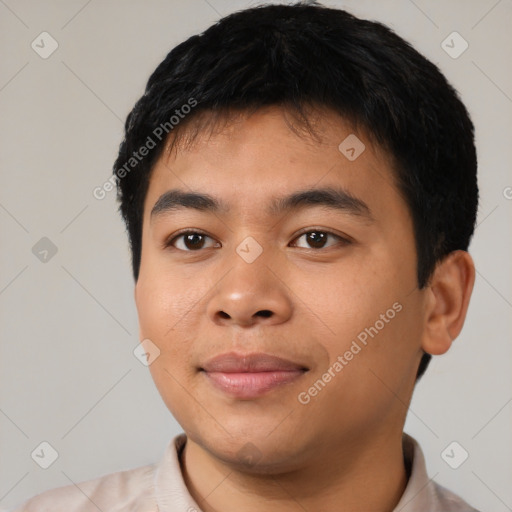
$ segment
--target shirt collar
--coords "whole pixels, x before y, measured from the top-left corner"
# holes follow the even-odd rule
[[[157,467],[154,479],[155,496],[159,512],[171,512],[175,510],[200,512],[202,510],[189,493],[184,481],[179,459],[187,440],[186,434],[182,433],[178,435],[170,442],[165,451],[163,458]],[[404,433],[402,438],[405,466],[410,469],[410,474],[406,488],[399,502],[392,512],[424,512],[428,510],[440,510],[440,504],[436,490],[436,485],[428,476],[424,456],[420,447],[415,439]]]
[[[400,500],[392,512],[424,512],[427,510],[438,510],[440,504],[436,495],[435,483],[428,477],[424,455],[417,441],[408,434],[403,433],[402,438],[402,442],[405,464],[410,466],[410,475],[404,492]]]
[[[187,440],[186,434],[183,433],[178,435],[171,441],[167,447],[163,458],[157,467],[154,479],[155,497],[158,507],[158,512],[172,512],[176,510],[187,512],[201,512],[201,509],[191,496],[184,481],[179,459]]]

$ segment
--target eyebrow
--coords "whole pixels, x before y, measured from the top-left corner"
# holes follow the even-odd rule
[[[266,212],[270,215],[276,216],[307,207],[321,207],[342,212],[353,216],[360,217],[368,221],[374,221],[370,208],[364,201],[354,196],[342,188],[325,187],[319,188],[300,190],[283,197],[272,197]],[[185,209],[192,209],[200,211],[216,213],[228,213],[230,209],[227,203],[206,193],[192,192],[187,192],[177,189],[172,189],[162,194],[153,207],[150,215],[151,219],[168,214],[174,211]]]

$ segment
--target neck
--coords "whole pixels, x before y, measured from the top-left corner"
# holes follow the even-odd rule
[[[374,436],[370,439],[352,440],[337,450],[327,447],[318,451],[315,457],[294,470],[276,473],[253,473],[244,472],[220,460],[197,444],[188,439],[182,455],[182,472],[189,492],[204,512],[230,512],[234,511],[257,512],[264,510],[271,512],[295,512],[299,510],[321,510],[326,512],[355,511],[392,512],[404,492],[407,482],[407,474],[404,464],[402,446],[402,432],[391,435]]]

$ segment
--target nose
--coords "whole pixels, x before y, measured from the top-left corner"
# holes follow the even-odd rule
[[[207,308],[208,317],[218,326],[237,325],[241,327],[248,327],[259,324],[270,325],[282,323],[288,320],[291,316],[293,307],[289,288],[286,284],[286,275],[273,265],[271,269],[267,264],[269,262],[261,256],[255,261],[251,263],[245,262],[237,256],[230,270],[215,288],[215,292],[211,295]]]

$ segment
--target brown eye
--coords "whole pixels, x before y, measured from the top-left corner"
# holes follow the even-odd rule
[[[180,234],[175,237],[166,244],[166,246],[172,246],[180,250],[190,252],[199,250],[205,248],[206,239],[213,240],[212,238],[207,235],[203,233],[192,231],[188,231]]]
[[[310,232],[306,234],[306,242],[314,248],[323,248],[327,241],[329,235],[325,233],[321,232]]]
[[[294,240],[299,240],[303,238],[308,246],[301,248],[312,249],[324,249],[336,244],[336,243],[326,246],[326,244],[330,237],[335,239],[339,242],[337,243],[343,245],[346,243],[350,243],[345,239],[332,233],[326,231],[316,230],[310,230],[310,231],[303,233],[298,237]]]

